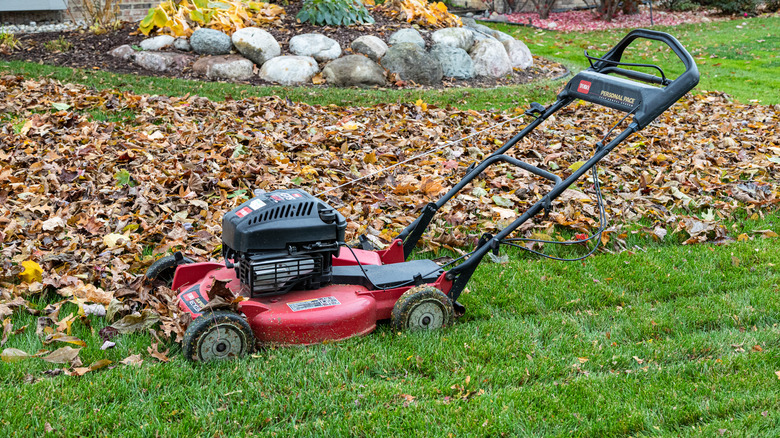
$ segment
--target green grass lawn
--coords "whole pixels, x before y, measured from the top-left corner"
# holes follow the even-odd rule
[[[575,264],[537,260],[513,254],[508,264],[483,263],[462,299],[468,311],[451,329],[422,334],[396,334],[383,325],[371,335],[334,344],[264,350],[245,360],[222,363],[196,364],[184,361],[174,345],[169,363],[160,363],[146,354],[149,336],[117,337],[117,348],[103,353],[96,332],[106,323],[92,316],[92,329],[80,328],[75,332],[89,343],[81,355],[85,363],[105,357],[118,361],[132,353],[143,353],[145,363],[139,367],[121,365],[76,377],[47,377],[41,371],[56,367],[36,359],[1,366],[0,395],[5,404],[0,419],[1,435],[41,435],[47,422],[58,433],[71,436],[135,436],[164,435],[232,436],[252,433],[265,436],[386,436],[413,430],[424,436],[720,436],[777,436],[780,432],[780,356],[780,301],[780,241],[760,238],[723,247],[663,245],[637,240],[635,251],[615,255],[603,254]],[[34,351],[41,346],[31,329],[11,338],[6,346]],[[777,214],[756,226],[777,228]],[[14,324],[35,324],[33,317],[18,317]]]
[[[44,371],[63,367],[34,359],[0,364],[0,436],[114,436],[395,436],[405,432],[415,436],[711,436],[780,437],[780,242],[780,238],[759,238],[723,246],[704,245],[682,246],[670,235],[665,244],[630,236],[632,250],[617,254],[600,253],[582,262],[566,263],[536,259],[511,251],[509,264],[483,263],[461,299],[468,312],[452,327],[435,333],[397,334],[384,324],[368,336],[331,344],[261,350],[253,357],[225,363],[193,364],[182,359],[177,345],[168,345],[171,362],[160,363],[146,352],[153,339],[147,334],[119,336],[115,348],[101,352],[98,332],[107,322],[96,317],[74,324],[74,334],[87,342],[80,356],[85,365],[107,357],[115,364],[80,377],[48,376]],[[345,90],[306,88],[264,88],[89,72],[17,62],[0,64],[0,72],[81,82],[100,88],[119,87],[141,93],[179,95],[193,93],[215,98],[276,94],[309,103],[367,105],[396,100],[479,109],[513,107],[534,100],[547,104],[564,82],[494,90]],[[680,26],[670,30],[694,53],[702,71],[701,89],[724,91],[742,101],[757,99],[763,104],[779,104],[778,60],[780,17],[746,19],[742,30],[735,27],[743,21]],[[505,25],[502,29],[526,39],[534,53],[558,59],[575,69],[583,67],[581,50],[603,51],[616,42],[626,31],[561,34]],[[44,347],[35,334],[35,317],[19,312],[12,317],[15,329],[28,324],[26,331],[10,336],[3,348],[16,348],[32,353]],[[739,220],[727,224],[733,235],[760,228],[780,232],[780,214],[771,211],[761,221]],[[668,61],[668,55],[645,46],[635,54],[646,60]],[[145,362],[140,367],[117,364],[131,354],[141,354]],[[31,299],[41,309],[58,297],[46,296]],[[76,310],[75,305],[65,304],[62,315]]]

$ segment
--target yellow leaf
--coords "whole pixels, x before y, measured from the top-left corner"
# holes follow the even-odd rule
[[[422,111],[427,111],[427,105],[422,99],[418,99],[415,103],[416,106],[420,107]]]
[[[127,242],[129,240],[127,236],[122,234],[115,233],[111,233],[103,237],[103,241],[106,246],[110,249],[112,249],[117,246],[123,241]]]
[[[13,348],[6,348],[0,354],[0,358],[4,362],[18,362],[31,356],[29,354],[21,350]]]
[[[738,242],[739,241],[747,241],[749,240],[749,236],[747,234],[743,233],[737,237]]]
[[[364,162],[368,164],[372,164],[377,162],[376,152],[372,152],[370,153],[365,155],[363,159]]]
[[[581,167],[585,164],[585,161],[577,161],[567,168],[573,172],[575,172]]]
[[[154,25],[160,28],[167,26],[169,18],[165,11],[161,9],[156,9],[152,20]]]
[[[32,260],[28,260],[21,263],[21,264],[24,269],[19,275],[20,279],[25,282],[30,283],[41,281],[42,277],[42,269],[38,263]]]

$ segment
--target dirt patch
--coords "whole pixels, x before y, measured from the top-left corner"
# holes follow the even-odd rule
[[[137,32],[137,24],[126,24],[123,28],[100,35],[83,31],[25,34],[18,35],[22,47],[9,54],[0,54],[0,61],[21,60],[57,66],[100,70],[118,73],[202,80],[210,80],[194,73],[189,67],[181,71],[155,72],[143,69],[131,62],[112,57],[108,53],[111,49],[123,45],[137,45],[147,37]],[[288,53],[289,39],[296,35],[307,33],[321,33],[337,41],[347,55],[351,53],[350,44],[356,38],[363,35],[374,35],[386,41],[393,32],[411,25],[391,20],[380,14],[374,14],[376,23],[369,25],[361,25],[345,27],[322,27],[304,23],[297,23],[295,19],[300,4],[291,4],[285,8],[287,12],[286,18],[276,25],[263,27],[277,39],[284,55]],[[566,72],[566,68],[561,64],[542,58],[534,56],[534,66],[525,70],[515,70],[511,76],[498,79],[478,78],[467,80],[445,79],[442,83],[431,88],[469,87],[484,88],[521,84],[558,77]],[[46,43],[61,37],[71,43],[72,47],[66,52],[53,52],[45,47]],[[254,75],[250,80],[240,82],[255,85],[274,85]],[[423,36],[430,45],[430,32],[423,31]],[[393,87],[417,86],[413,84],[392,84]]]

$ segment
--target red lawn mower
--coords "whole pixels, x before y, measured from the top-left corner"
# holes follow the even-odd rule
[[[569,81],[554,103],[546,108],[535,102],[525,114],[536,117],[529,125],[479,164],[472,164],[464,178],[436,202],[429,203],[418,218],[399,234],[386,250],[374,250],[363,238],[361,248],[351,248],[345,244],[346,219],[327,203],[297,188],[259,193],[222,217],[222,263],[195,263],[178,253],[158,260],[145,273],[148,280],[166,280],[179,294],[181,310],[194,317],[183,338],[184,357],[200,361],[238,357],[251,352],[257,344],[308,344],[340,340],[372,332],[380,320],[390,320],[394,330],[429,330],[449,326],[464,308],[457,301],[483,257],[503,244],[528,249],[513,242],[530,240],[509,237],[514,230],[540,212],[549,212],[553,201],[591,168],[601,215],[601,230],[592,236],[595,251],[606,220],[594,165],[625,139],[645,127],[697,84],[700,76],[693,58],[675,38],[663,32],[640,29],[631,32],[602,58],[585,55],[592,65]],[[499,162],[511,164],[555,183],[554,188],[503,230],[494,235],[484,233],[473,251],[443,267],[431,260],[407,260],[437,211],[489,166]],[[579,99],[619,110],[634,116],[629,126],[608,143],[598,142],[593,156],[565,180],[547,171],[504,154],[552,114]],[[636,39],[654,40],[667,44],[685,66],[685,73],[670,81],[659,66],[621,62],[624,50]],[[210,296],[223,296],[223,291],[246,298],[237,305],[240,312],[206,309]],[[655,69],[660,76],[639,71],[635,68]],[[552,243],[578,244],[582,241]]]

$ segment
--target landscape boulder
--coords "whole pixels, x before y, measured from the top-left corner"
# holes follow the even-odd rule
[[[198,28],[193,33],[189,41],[192,48],[197,54],[214,55],[224,55],[229,54],[232,47],[232,41],[230,37],[223,32],[214,29],[204,28]]]
[[[260,66],[270,59],[281,54],[280,45],[270,33],[262,29],[251,27],[240,29],[233,33],[232,37],[232,42],[238,52],[256,64]]]
[[[417,44],[405,42],[406,43],[398,43],[390,47],[385,55],[381,60],[381,64],[384,68],[393,73],[397,73],[402,80],[409,81],[425,85],[431,85],[439,83],[442,78],[442,68],[438,61],[434,57],[427,53]]]
[[[134,61],[137,65],[147,70],[161,72],[165,72],[171,70],[181,70],[191,64],[194,60],[193,55],[171,52],[140,51],[135,53]]]
[[[145,39],[138,44],[143,50],[148,51],[155,51],[172,46],[174,42],[174,37],[167,35],[161,35],[154,37]]]
[[[245,80],[252,76],[254,65],[252,61],[239,55],[219,55],[217,56],[209,56],[203,57],[194,63],[192,68],[194,72],[205,76],[212,79]]]
[[[481,77],[499,78],[512,72],[512,65],[503,44],[494,39],[487,39],[476,42],[469,53],[473,61],[476,76]]]
[[[364,35],[355,39],[350,46],[354,52],[366,55],[368,57],[374,61],[378,62],[384,55],[388,49],[387,44],[381,39],[372,35]]]
[[[193,50],[189,42],[189,39],[184,37],[179,37],[181,38],[176,38],[173,44],[174,48],[178,50],[184,51],[188,52]]]
[[[441,65],[443,76],[459,79],[469,79],[473,78],[475,73],[474,68],[474,64],[471,58],[467,52],[461,48],[443,44],[436,44],[431,48],[430,53]]]
[[[323,70],[323,76],[329,84],[340,86],[358,86],[362,87],[379,86],[383,86],[386,82],[384,69],[375,62],[363,55],[348,55],[328,63]]]
[[[431,34],[431,38],[435,44],[447,45],[457,47],[466,51],[470,49],[474,42],[473,32],[471,30],[461,27],[459,28],[451,27],[438,30]]]
[[[136,51],[129,45],[125,44],[117,47],[113,49],[108,52],[111,56],[125,60],[131,60],[135,57]]]
[[[425,41],[417,30],[413,28],[405,28],[397,31],[392,34],[389,39],[388,42],[390,46],[403,43],[412,43],[417,45],[424,50],[426,46]]]
[[[505,49],[510,60],[512,67],[519,68],[525,70],[533,65],[533,58],[529,49],[524,43],[518,40],[513,39],[511,40],[502,42]]]
[[[296,55],[307,57],[312,57],[318,61],[329,61],[337,58],[341,55],[342,50],[338,42],[324,35],[315,33],[303,34],[292,37],[289,42],[289,51]]]
[[[317,62],[314,58],[306,56],[279,56],[270,59],[263,64],[258,75],[264,80],[285,85],[299,84],[309,82],[311,79],[319,70]]]

